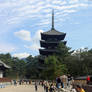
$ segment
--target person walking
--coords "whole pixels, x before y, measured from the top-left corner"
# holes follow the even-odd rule
[[[41,84],[43,88],[44,85],[44,81],[43,80]]]
[[[15,87],[17,85],[17,81],[16,80],[13,80],[14,82]]]
[[[39,90],[38,89],[37,85],[38,87],[37,82],[37,81],[35,81],[35,91]]]
[[[49,84],[47,80],[46,82],[46,86],[45,84],[46,89],[45,87],[46,92],[48,92],[49,88]]]
[[[90,76],[87,76],[86,80],[88,85],[90,82]]]
[[[44,90],[46,90],[46,81],[44,81]]]
[[[68,86],[70,86],[71,82],[71,75],[69,73],[67,77],[68,77]]]
[[[54,86],[52,82],[50,86],[49,92],[53,92],[54,90]]]
[[[57,88],[61,88],[61,80],[59,76],[57,79],[56,77],[56,84]]]

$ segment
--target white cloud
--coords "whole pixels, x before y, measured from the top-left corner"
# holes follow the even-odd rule
[[[58,0],[57,2],[57,0],[53,0],[52,3],[55,4],[59,4],[64,5],[62,4],[67,4],[67,2],[66,1],[62,1]]]
[[[31,45],[27,46],[26,44],[24,47],[30,49],[32,51],[38,51],[40,47],[39,41],[41,40],[41,33],[45,31],[41,30],[38,30],[37,33],[36,31],[34,35],[31,39]]]
[[[78,11],[76,10],[65,10],[62,12],[66,13],[64,12],[68,13],[72,13]]]
[[[39,31],[35,32],[35,34],[32,40],[35,42],[39,42],[37,41],[41,40],[41,33],[45,32],[42,30],[37,30]]]
[[[45,25],[46,27],[46,25],[52,23],[50,21],[46,20],[43,21],[43,20],[38,24],[37,25],[41,26]]]
[[[48,13],[51,12],[51,9],[44,9],[44,12]]]
[[[18,57],[20,59],[28,57],[30,54],[25,52],[26,53],[16,53],[11,56],[15,57]]]
[[[0,53],[7,53],[14,52],[16,50],[15,46],[13,46],[10,44],[4,43],[0,43]]]
[[[88,5],[89,4],[79,3],[78,4],[74,4],[63,6],[55,6],[55,9],[62,10],[63,10],[63,11],[67,9],[71,10],[72,9],[76,9],[82,7],[87,7]]]
[[[18,20],[20,20],[20,17],[12,17],[11,19],[7,20],[7,23],[10,24],[16,24],[22,22]]]
[[[60,10],[64,11],[66,9],[70,9],[70,11],[73,7],[73,9],[81,7],[86,7],[88,6],[87,3],[78,2],[80,1],[78,0],[69,0],[69,4],[70,3],[69,5],[65,0],[57,0],[59,1],[55,0],[51,1],[52,0],[47,1],[47,0],[45,1],[41,0],[39,3],[39,0],[20,0],[16,1],[18,0],[10,1],[10,0],[0,3],[0,7],[2,11],[0,14],[1,15],[5,16],[6,14],[7,18],[6,22],[8,22],[8,24],[15,24],[19,23],[18,24],[25,20],[29,18],[32,19],[30,18],[35,19],[39,19],[39,21],[43,19],[44,21],[44,17],[43,12],[47,13],[44,15],[48,15],[50,12],[52,8],[56,10]],[[42,23],[44,24],[42,25],[48,25],[46,24]],[[66,18],[68,16],[67,14]],[[40,23],[35,23],[38,24]],[[69,13],[68,11],[67,13]],[[39,14],[40,12],[40,16]],[[42,26],[41,24],[40,26]]]
[[[28,46],[25,45],[24,47],[30,49],[32,51],[38,51],[40,47],[39,44],[33,43],[32,45]]]
[[[32,37],[28,34],[30,34],[30,32],[26,30],[27,31],[24,30],[20,30],[22,31],[16,32],[14,34],[21,39],[26,41],[30,41],[30,45],[24,45],[24,47],[30,49],[32,51],[38,51],[38,50],[40,47],[39,42],[41,39],[41,33],[45,31],[41,30],[39,30],[35,32],[34,36]]]
[[[15,35],[16,36],[23,40],[27,41],[31,41],[31,37],[30,32],[25,30],[22,30],[14,33]]]
[[[61,5],[61,2],[60,5],[46,4],[47,5],[39,4],[37,6],[35,5],[36,6],[32,5],[26,5],[21,7],[17,9],[15,9],[17,13],[16,12],[17,15],[8,19],[8,23],[10,24],[14,23],[12,24],[19,22],[19,23],[23,21],[24,20],[28,19],[28,18],[32,19],[30,18],[37,19],[37,17],[40,21],[43,20],[45,20],[45,16],[41,13],[45,12],[46,14],[47,19],[49,16],[50,18],[51,13],[49,12],[51,12],[51,8],[54,8],[56,10],[62,10],[62,12],[66,10],[67,9],[69,9],[71,11],[71,9],[76,9],[80,7],[87,7],[88,5],[89,4],[79,3],[73,4],[67,5],[69,4],[65,5]],[[45,25],[44,21],[42,24]],[[70,13],[71,12],[66,12],[66,13]],[[60,2],[62,1],[57,1]],[[59,14],[61,13],[60,11]],[[53,2],[55,2],[54,0]],[[39,13],[40,11],[40,15]],[[71,13],[73,13],[72,11]]]
[[[90,5],[86,4],[81,3],[81,4],[78,5],[81,7],[88,7]]]
[[[69,3],[78,3],[80,1],[78,0],[69,0]]]

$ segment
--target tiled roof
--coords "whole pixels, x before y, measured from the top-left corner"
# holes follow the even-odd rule
[[[0,60],[0,66],[2,66],[2,64],[5,68],[9,68],[11,67],[5,64],[5,63]]]
[[[46,32],[41,33],[43,34],[50,35],[65,35],[67,33],[60,32],[54,29],[52,29]]]

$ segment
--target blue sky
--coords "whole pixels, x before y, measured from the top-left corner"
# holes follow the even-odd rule
[[[55,13],[55,27],[58,31],[63,32],[64,32],[67,34],[65,39],[67,42],[67,46],[68,46],[75,50],[79,48],[84,47],[92,48],[92,0],[0,0],[0,53],[11,53],[12,56],[25,57],[31,54],[32,55],[34,56],[39,54],[39,53],[38,49],[40,48],[39,44],[40,36],[40,32],[44,32],[49,30],[51,27],[51,19],[52,9],[54,9]]]

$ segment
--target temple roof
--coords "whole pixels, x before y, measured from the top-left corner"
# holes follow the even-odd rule
[[[64,39],[66,35],[65,33],[61,33],[56,31],[51,31],[47,32],[41,33],[41,39],[44,40],[49,40],[50,42],[50,39],[54,39],[58,41],[63,40],[64,40]]]
[[[6,68],[10,68],[11,67],[5,64],[5,63],[0,60],[0,66],[2,66]]]
[[[67,33],[60,32],[54,29],[52,29],[46,32],[41,33],[43,34],[48,35],[65,35]]]
[[[46,55],[44,56],[48,55],[51,55],[57,53],[59,53],[59,51],[55,49],[39,49],[39,51],[41,55]]]

